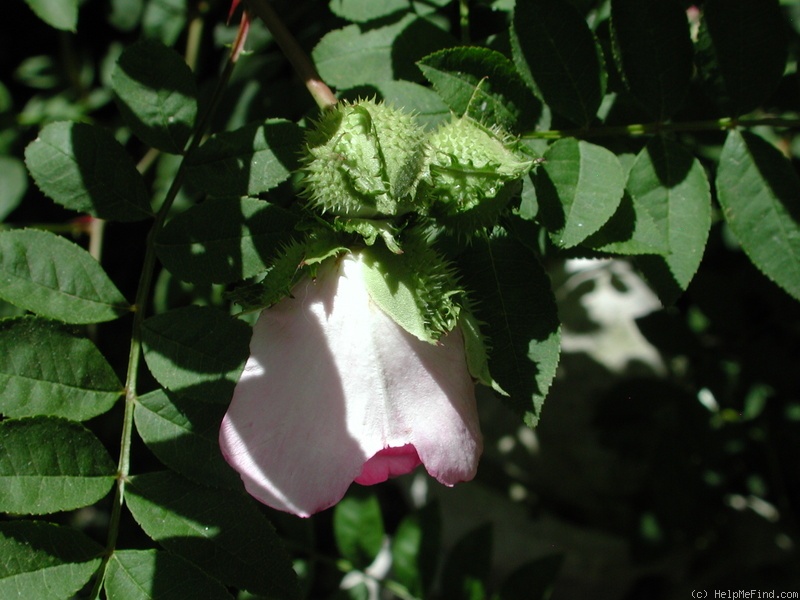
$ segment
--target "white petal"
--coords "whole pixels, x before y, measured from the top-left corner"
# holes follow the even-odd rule
[[[447,486],[473,477],[482,447],[475,405],[474,386],[467,369],[461,333],[458,329],[443,338],[437,347],[410,336],[372,302],[363,283],[359,256],[350,254],[321,268],[315,281],[305,280],[294,289],[293,296],[262,312],[255,327],[251,345],[251,354],[219,433],[221,446],[228,462],[239,471],[249,493],[270,506],[306,517],[338,502],[356,477],[371,483],[391,475],[404,472],[418,464],[406,451],[383,453],[364,468],[366,462],[385,449],[412,445],[428,471]]]

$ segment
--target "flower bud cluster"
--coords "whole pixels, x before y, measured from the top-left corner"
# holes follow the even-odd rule
[[[509,185],[519,180],[535,163],[518,152],[510,136],[487,128],[468,117],[455,118],[431,133],[426,132],[411,115],[382,103],[366,100],[353,104],[343,104],[328,112],[308,136],[303,170],[305,193],[315,207],[326,213],[347,218],[390,218],[412,212],[431,216],[442,225],[470,235],[476,230],[491,226],[510,199],[513,188]]]

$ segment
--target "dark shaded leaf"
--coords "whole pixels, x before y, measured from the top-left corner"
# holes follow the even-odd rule
[[[299,166],[300,149],[303,143],[303,132],[299,126],[289,121],[275,119],[260,123],[249,124],[235,131],[218,133],[212,136],[195,152],[187,160],[187,176],[194,184],[213,196],[225,197],[255,195],[268,191],[286,180]]]
[[[78,530],[43,522],[20,520],[0,523],[0,597],[43,600],[62,600],[79,591],[99,567],[103,548]]]
[[[136,428],[143,441],[161,462],[191,480],[209,486],[237,490],[241,488],[241,479],[226,463],[221,454],[219,444],[219,429],[226,407],[200,403],[191,398],[183,398],[159,390],[139,397],[135,417]]]
[[[588,126],[595,117],[604,93],[605,81],[598,47],[584,18],[569,0],[526,0],[517,2],[510,33],[514,62],[528,85],[555,111],[581,126]]]
[[[224,583],[275,599],[298,598],[297,579],[287,555],[274,529],[249,498],[232,492],[223,492],[196,485],[170,472],[157,472],[132,477],[127,488],[126,500],[133,516],[148,535],[172,552],[188,559]]]
[[[106,131],[98,127],[80,123],[56,122],[43,127],[37,138],[26,148],[25,155],[27,167],[38,187],[57,203],[69,209],[105,219],[121,221],[136,221],[152,216],[146,187],[132,160],[119,143]]]
[[[104,587],[108,600],[196,600],[200,598],[204,600],[233,600],[232,596],[221,583],[187,560],[168,552],[156,550],[119,550],[114,552],[109,562],[104,582]]]
[[[193,75],[185,61],[176,53],[160,43],[150,40],[142,40],[126,48],[122,54],[112,75],[112,88],[116,94],[120,111],[128,124],[138,137],[152,147],[176,154],[182,153],[191,135],[197,111],[197,90]]]
[[[512,408],[524,417],[525,423],[532,427],[536,425],[548,389],[555,375],[560,349],[560,325],[549,279],[536,258],[527,247],[510,238],[499,235],[490,239],[477,240],[458,260],[469,293],[480,300],[475,307],[475,316],[486,325],[482,329],[490,345],[489,368],[495,380],[511,397],[506,399]]]
[[[693,69],[693,49],[685,10],[678,0],[662,0],[650,2],[637,0],[613,0],[611,4],[612,12],[612,28],[618,65],[625,81],[632,94],[652,117],[660,121],[665,120],[681,107],[687,92]]]
[[[249,344],[251,329],[246,323],[213,308],[197,306],[189,306],[153,316],[145,320],[142,327],[142,340],[145,359],[150,370],[161,385],[171,390],[203,401],[228,403],[249,354]]]

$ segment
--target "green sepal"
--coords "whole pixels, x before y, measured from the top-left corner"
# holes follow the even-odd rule
[[[488,362],[489,350],[485,336],[481,333],[480,323],[468,308],[464,307],[461,311],[459,321],[464,341],[467,364],[470,374],[480,383],[491,388],[503,396],[510,396],[490,374]]]
[[[332,224],[335,230],[347,233],[357,234],[361,236],[367,246],[372,246],[379,237],[383,240],[387,247],[395,254],[402,254],[403,250],[396,238],[397,234],[397,228],[393,226],[391,222],[387,220],[365,219],[351,219],[337,218]]]
[[[386,105],[368,99],[351,104],[342,103],[326,113],[307,136],[303,170],[304,192],[314,207],[335,215],[360,218],[400,215],[415,210],[414,197],[425,159],[425,133],[411,115]]]
[[[227,295],[246,312],[258,311],[273,305],[291,294],[292,288],[307,274],[315,271],[314,267],[325,260],[347,251],[347,247],[342,245],[338,236],[332,230],[319,228],[311,231],[302,240],[295,240],[283,247],[266,272],[257,281],[238,287]]]
[[[421,238],[411,237],[404,243],[402,255],[395,254],[385,246],[375,245],[362,250],[365,283],[373,301],[400,326],[419,339],[435,344],[441,336],[453,330],[458,324],[464,292],[457,279],[454,268]]]

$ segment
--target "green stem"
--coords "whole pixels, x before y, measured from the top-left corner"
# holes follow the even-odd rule
[[[249,9],[263,21],[272,34],[276,42],[297,73],[304,82],[309,92],[321,109],[328,109],[335,105],[338,100],[331,90],[322,80],[311,60],[282,22],[268,0],[246,0]]]
[[[185,178],[186,158],[192,154],[199,145],[215,111],[235,65],[235,57],[230,56],[220,77],[207,110],[198,121],[177,172],[150,229],[146,239],[146,250],[133,309],[134,313],[125,387],[125,402],[116,485],[104,558],[90,597],[96,600],[99,596],[108,563],[117,544],[126,483],[130,474],[131,450],[135,405],[138,399],[137,388],[138,375],[141,358],[141,337],[142,325],[151,293],[156,264],[155,239],[163,226]]]
[[[652,123],[577,129],[537,131],[525,133],[521,137],[525,139],[559,139],[569,137],[589,138],[595,137],[651,135],[668,132],[688,132],[717,131],[742,127],[770,126],[775,127],[796,128],[800,127],[800,119],[795,119],[776,117],[764,117],[748,119],[724,118],[716,120],[662,123],[658,122]]]

